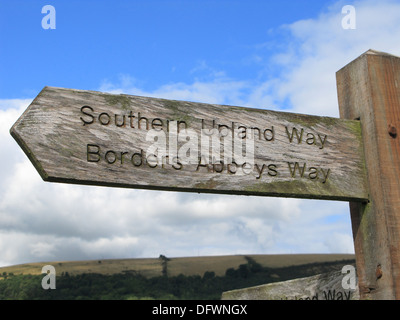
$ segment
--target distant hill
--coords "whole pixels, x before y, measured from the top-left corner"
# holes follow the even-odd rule
[[[83,299],[96,300],[171,300],[182,299],[219,300],[223,292],[231,290],[310,276],[328,272],[341,270],[344,265],[355,264],[354,255],[336,254],[296,254],[294,255],[244,255],[172,258],[162,255],[158,258],[138,259],[111,259],[84,261],[59,261],[31,263],[0,268],[0,300],[18,299],[27,300],[79,300]],[[57,285],[56,290],[43,290],[42,285],[43,276],[40,271],[44,265],[52,265],[56,268]]]
[[[216,256],[190,257],[168,257],[168,276],[177,276],[180,274],[187,276],[198,275],[202,276],[207,271],[214,272],[216,276],[224,276],[227,269],[232,268],[236,269],[242,264],[247,264],[246,257],[250,257],[263,267],[272,268],[278,268],[303,265],[306,264],[330,262],[355,259],[355,256],[351,254],[273,254],[271,255],[238,255]],[[3,273],[16,275],[23,274],[40,275],[43,265],[54,265],[57,275],[65,274],[74,275],[93,273],[108,275],[122,273],[135,273],[149,278],[163,275],[163,266],[160,258],[133,258],[131,259],[109,259],[78,261],[52,261],[22,264],[4,267],[0,267],[0,280]]]

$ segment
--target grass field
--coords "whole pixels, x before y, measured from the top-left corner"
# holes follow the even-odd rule
[[[277,255],[241,255],[219,256],[189,257],[169,258],[168,265],[168,276],[175,276],[181,274],[188,276],[193,275],[198,275],[202,276],[206,271],[213,271],[218,276],[223,276],[228,268],[238,268],[239,265],[247,263],[246,256],[253,259],[264,267],[275,268],[300,265],[321,262],[328,262],[353,259],[356,258],[351,254],[279,254]],[[52,261],[22,264],[0,268],[0,279],[2,274],[27,274],[40,275],[43,265],[51,265],[55,267],[57,276],[67,272],[71,275],[86,273],[110,274],[131,272],[138,273],[148,278],[162,275],[162,266],[160,258],[139,258],[135,259],[110,259],[79,261]]]

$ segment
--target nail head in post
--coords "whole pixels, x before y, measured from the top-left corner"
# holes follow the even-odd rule
[[[389,134],[392,138],[396,138],[397,136],[397,131],[396,127],[392,124],[389,124],[388,128],[388,132]]]
[[[380,279],[381,278],[383,274],[382,269],[380,264],[378,264],[376,270],[376,279]]]

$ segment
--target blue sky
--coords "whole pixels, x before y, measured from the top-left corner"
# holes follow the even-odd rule
[[[182,1],[126,1],[52,1],[2,0],[0,14],[1,74],[8,76],[0,79],[0,98],[30,98],[46,85],[50,85],[70,88],[97,89],[103,81],[118,81],[120,76],[129,75],[143,90],[153,90],[163,84],[174,82],[190,83],[198,79],[206,79],[216,71],[231,79],[263,80],[274,71],[272,66],[267,67],[268,57],[284,47],[287,34],[281,27],[294,21],[311,18],[325,10],[333,1],[295,1],[291,0],[279,1],[210,1],[206,0]],[[56,10],[56,30],[43,30],[41,20],[46,14],[40,13],[44,4],[52,4]],[[257,60],[255,56],[263,56],[262,60]]]
[[[162,254],[170,257],[204,255],[290,253],[354,253],[348,204],[344,202],[319,201],[277,198],[194,194],[45,183],[8,132],[10,128],[44,86],[51,86],[243,106],[338,117],[335,73],[370,48],[400,56],[400,2],[394,0],[324,1],[318,0],[248,1],[136,1],[118,0],[112,1],[0,0],[0,143],[2,155],[0,165],[0,266],[27,262],[114,258],[157,257]],[[46,15],[41,12],[44,5],[52,5],[56,11],[56,29],[42,29],[42,20]],[[344,29],[342,7],[353,4],[356,14],[356,29]]]

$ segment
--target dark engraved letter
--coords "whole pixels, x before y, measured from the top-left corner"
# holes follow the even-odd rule
[[[288,164],[290,172],[292,178],[295,178],[296,172],[296,168],[298,171],[301,178],[302,176],[303,178],[306,167],[306,163],[305,162],[302,168],[301,168],[298,162],[296,162],[294,163],[294,167],[292,170],[292,163],[288,162]]]
[[[180,133],[180,125],[183,124],[184,126],[184,130],[188,129],[187,128],[187,125],[185,121],[181,120],[180,119],[177,123],[178,133]]]
[[[213,164],[214,172],[221,173],[224,169],[224,162],[222,160],[218,160],[220,161],[216,162]]]
[[[318,173],[318,169],[315,167],[310,167],[309,169],[310,173],[309,174],[309,178],[312,180],[317,179],[319,174]]]
[[[88,124],[92,124],[94,121],[94,116],[91,114],[84,111],[85,109],[89,109],[92,112],[94,112],[93,108],[89,106],[83,106],[80,110],[82,111],[80,112],[87,116],[91,118],[91,120],[85,120],[84,118],[80,117],[83,123],[83,127],[84,126]]]
[[[160,118],[154,118],[151,123],[152,129],[156,130],[157,131],[158,131],[162,130],[163,122]]]
[[[261,132],[259,128],[257,127],[251,127],[251,130],[253,131],[251,131],[253,135],[252,136],[255,141],[256,134],[255,131],[258,131],[258,139],[261,139]]]
[[[124,155],[128,154],[128,152],[120,152],[120,157],[121,155],[120,160],[122,165],[123,163],[123,159]]]
[[[130,117],[130,127],[133,128],[134,128],[133,122],[133,118],[135,118],[135,116],[131,110],[128,116],[129,119]]]
[[[149,130],[149,122],[147,118],[145,117],[141,117],[140,115],[140,111],[138,114],[138,129],[141,129],[141,121],[144,120],[145,120],[146,124],[146,130]]]
[[[111,119],[109,114],[104,112],[100,114],[99,117],[99,122],[103,125],[108,125],[110,123]],[[106,116],[106,122],[103,122],[102,119],[103,116]]]
[[[100,156],[99,151],[100,153],[100,148],[98,145],[88,144],[87,145],[87,161],[90,162],[99,162],[100,160]],[[93,149],[96,149],[96,151],[91,150]]]
[[[108,151],[107,151],[105,155],[105,160],[106,158],[107,163],[112,164],[116,162],[117,158],[115,151],[110,150]]]
[[[137,153],[139,152],[133,154],[131,158],[131,161],[134,166],[138,167],[142,165],[143,161],[143,152],[142,148],[140,153]]]
[[[274,128],[272,125],[271,129],[265,129],[264,132],[264,137],[266,141],[273,141],[274,139]]]
[[[237,172],[237,165],[235,161],[231,161],[233,162],[227,165],[227,169],[229,173],[234,174]]]
[[[115,123],[117,127],[125,127],[125,115],[122,115],[122,123],[118,123],[117,119],[118,115],[116,113],[115,116]]]
[[[295,134],[299,145],[302,141],[302,140],[304,129],[302,128],[299,135],[297,128],[293,127],[292,130],[292,134],[290,135],[288,128],[289,127],[285,127],[288,138],[290,143],[292,143]]]
[[[315,135],[311,133],[307,133],[307,137],[309,138],[306,139],[306,143],[309,145],[313,145],[313,144],[315,145],[316,144],[316,140]]]
[[[181,170],[183,166],[181,162],[180,163],[179,158],[175,157],[174,156],[174,161],[175,161],[177,162],[173,164],[172,167],[176,170]]]
[[[156,168],[158,164],[158,157],[156,155],[152,154],[148,155],[146,160],[147,164],[150,168]],[[149,158],[152,157],[154,158],[154,161]]]
[[[274,164],[270,164],[269,166],[268,164],[268,170],[269,168],[268,175],[273,177],[278,175],[277,168],[278,167]]]

